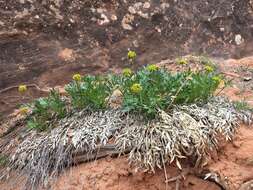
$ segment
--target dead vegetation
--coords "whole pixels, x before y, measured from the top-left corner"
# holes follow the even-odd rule
[[[234,109],[233,104],[223,98],[217,97],[212,99],[209,103],[201,106],[194,105],[184,106],[176,106],[172,112],[168,112],[160,111],[158,118],[148,122],[140,118],[140,116],[128,114],[119,110],[112,110],[96,112],[92,112],[85,110],[72,115],[59,121],[56,128],[49,132],[45,133],[39,133],[30,132],[18,146],[16,150],[11,156],[8,171],[19,171],[20,177],[26,176],[25,189],[36,189],[41,185],[47,186],[50,181],[60,174],[65,168],[77,163],[96,159],[109,155],[121,155],[129,152],[129,161],[139,168],[150,170],[154,172],[156,168],[164,169],[165,164],[175,162],[180,169],[181,167],[180,161],[187,158],[193,160],[194,164],[198,168],[208,156],[208,152],[212,149],[217,149],[219,143],[220,137],[227,140],[231,140],[238,126],[238,122],[242,116],[247,117],[247,122],[251,121],[251,118],[244,114],[238,112]]]

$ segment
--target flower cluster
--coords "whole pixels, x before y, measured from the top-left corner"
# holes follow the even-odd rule
[[[188,64],[187,60],[182,58],[180,59],[178,59],[177,62],[179,65],[184,65]]]
[[[206,65],[205,68],[206,71],[209,72],[209,73],[214,71],[214,68],[208,65]]]
[[[27,86],[25,85],[21,85],[18,87],[18,91],[21,93],[23,93],[27,91]]]
[[[74,74],[72,78],[74,81],[79,82],[80,82],[82,77],[81,76],[80,74]]]
[[[160,68],[156,65],[152,64],[148,66],[147,65],[147,70],[151,72],[158,71],[159,69]]]
[[[135,51],[130,51],[132,50],[128,51],[128,55],[127,53],[128,57],[128,59],[133,60],[135,59],[137,55]]]
[[[130,89],[131,89],[132,92],[137,94],[141,92],[142,90],[142,86],[138,83],[136,83],[132,85]]]
[[[131,69],[127,68],[123,69],[123,76],[128,77],[130,77],[133,73]]]
[[[214,76],[212,79],[219,84],[222,80],[220,76]]]
[[[26,115],[27,114],[29,110],[28,107],[22,107],[19,109],[19,113],[22,115]]]

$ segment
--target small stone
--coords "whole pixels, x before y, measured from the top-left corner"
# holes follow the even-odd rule
[[[142,11],[138,11],[138,15],[143,18],[148,19],[149,17],[148,13],[143,13]]]
[[[134,14],[136,14],[136,11],[134,7],[130,6],[128,9],[129,13]]]
[[[157,26],[156,25],[155,30],[160,33],[161,33],[161,29]]]
[[[102,19],[98,20],[98,24],[101,25],[108,24],[110,21],[105,14],[101,14],[101,18]]]
[[[150,7],[150,3],[149,2],[145,2],[143,5],[144,10],[145,9],[149,9]]]
[[[121,23],[122,27],[126,30],[131,30],[134,28],[130,25],[134,20],[134,16],[129,14],[128,14],[124,16]]]
[[[169,3],[163,3],[159,6],[161,6],[162,10],[164,10],[168,8],[169,8],[170,4],[169,6]]]
[[[141,6],[142,8],[143,3],[142,2],[138,2],[134,4],[134,7],[136,10],[140,10]]]
[[[241,35],[239,34],[238,33],[235,37],[235,41],[236,45],[241,45],[243,42],[244,41]]]
[[[111,19],[112,21],[116,21],[117,20],[117,16],[115,15],[111,15]]]
[[[97,14],[98,13],[102,14],[104,11],[104,9],[100,8],[98,8],[97,10]]]
[[[136,48],[140,47],[139,46],[139,44],[137,40],[134,40],[133,42],[133,46]]]
[[[75,23],[75,21],[71,18],[69,19],[71,23]]]
[[[94,13],[96,12],[96,9],[94,8],[89,9]]]

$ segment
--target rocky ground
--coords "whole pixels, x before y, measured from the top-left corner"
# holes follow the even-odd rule
[[[34,98],[46,95],[50,87],[61,87],[71,80],[72,73],[91,74],[103,73],[111,71],[119,73],[122,68],[129,67],[135,69],[145,64],[156,63],[179,56],[190,54],[199,55],[207,55],[215,59],[219,68],[228,78],[233,79],[231,86],[221,92],[234,100],[243,100],[253,105],[252,85],[253,67],[253,0],[247,0],[147,0],[71,0],[67,1],[59,0],[20,0],[14,1],[0,0],[0,122],[23,102],[27,102]],[[54,189],[124,189],[166,189],[163,172],[158,170],[156,174],[137,173],[126,164],[126,158],[116,159],[106,158],[93,163],[89,163],[78,166],[67,172],[55,183]],[[253,137],[252,128],[242,126],[239,131],[233,144],[221,146],[221,151],[213,155],[213,160],[208,165],[208,169],[220,176],[226,183],[229,189],[235,190],[242,186],[241,190],[250,189],[250,182],[253,178],[253,171],[252,162],[253,156],[252,141]],[[222,189],[219,185],[192,174],[188,174],[185,181],[180,182],[180,189],[205,189],[209,190]],[[22,83],[29,84],[37,84],[28,90],[29,96],[21,98],[15,88],[10,88]],[[136,51],[138,55],[135,64],[130,66],[126,58],[128,48]],[[181,172],[171,165],[167,170],[170,177],[176,176]],[[8,184],[2,184],[0,189],[8,190],[13,188]],[[167,189],[175,189],[176,183],[168,183]],[[247,182],[246,188],[241,185]]]

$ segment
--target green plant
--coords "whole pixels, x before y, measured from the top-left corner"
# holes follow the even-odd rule
[[[253,111],[253,107],[250,106],[246,101],[242,100],[243,101],[234,101],[233,103],[236,110],[241,111],[248,111],[246,110],[250,111]]]
[[[6,155],[0,154],[0,166],[5,166],[9,161],[9,159]]]
[[[51,119],[55,118],[59,119],[65,117],[66,113],[66,108],[65,101],[63,100],[58,92],[54,90],[51,90],[49,96],[45,98],[40,98],[36,100],[35,101],[32,105],[31,108],[32,109],[32,113],[29,117],[27,124],[29,128],[36,129],[42,131],[48,128],[50,124]]]
[[[141,112],[145,114],[149,117],[154,117],[156,114],[158,109],[167,109],[170,105],[175,104],[184,104],[198,102],[203,102],[207,100],[213,93],[217,88],[220,82],[220,77],[212,73],[200,72],[194,73],[190,71],[179,73],[173,75],[167,71],[163,69],[158,68],[154,69],[149,66],[139,71],[134,75],[130,78],[127,78],[123,84],[123,106],[124,110],[129,111]]]
[[[129,50],[127,55],[128,59],[131,64],[134,63],[135,59],[136,59],[137,55],[135,51]]]
[[[67,92],[70,96],[72,105],[76,108],[82,109],[86,107],[88,107],[94,109],[102,109],[106,107],[106,98],[110,95],[111,91],[111,90],[107,83],[108,83],[106,77],[100,76],[93,76],[90,75],[83,77],[81,81],[80,82],[74,81],[65,87],[65,88]]]
[[[187,65],[188,63],[188,61],[184,58],[178,58],[177,60],[176,58],[176,63],[180,65]]]

